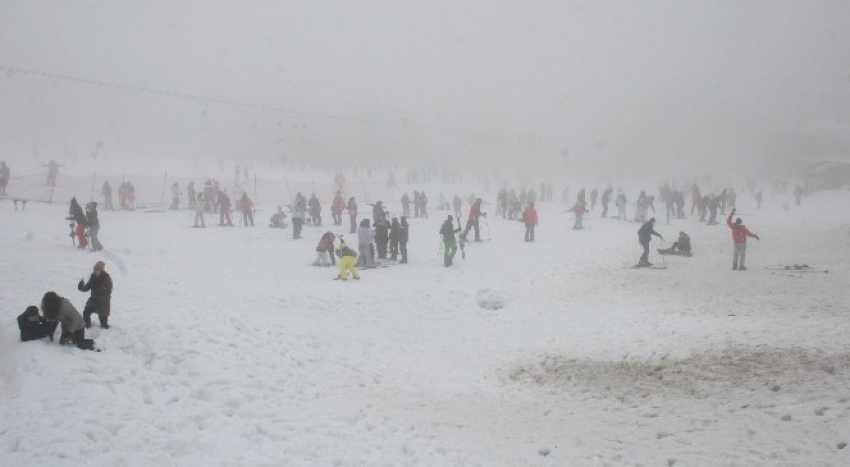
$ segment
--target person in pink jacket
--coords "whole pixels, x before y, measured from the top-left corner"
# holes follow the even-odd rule
[[[733,224],[732,219],[736,211],[733,207],[727,219],[727,224],[732,231],[734,247],[733,260],[733,270],[746,270],[745,265],[745,258],[747,237],[755,238],[760,241],[760,237],[750,231],[744,226],[740,217],[736,219]]]

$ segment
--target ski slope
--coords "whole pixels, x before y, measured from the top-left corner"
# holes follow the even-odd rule
[[[747,196],[738,197],[745,224],[763,239],[749,244],[746,272],[731,271],[732,238],[726,225],[708,226],[691,219],[666,224],[660,214],[656,229],[671,242],[682,229],[691,235],[695,256],[660,258],[654,251],[663,245],[653,238],[651,262],[668,264],[667,270],[630,270],[640,255],[635,223],[598,218],[598,206],[582,231],[574,231],[565,204],[538,203],[540,222],[534,243],[524,243],[522,224],[491,217],[482,226],[487,242],[470,245],[452,268],[443,268],[437,232],[447,213],[430,209],[430,219],[410,219],[409,264],[362,272],[362,281],[333,281],[336,269],[311,267],[317,242],[324,231],[345,232],[339,227],[304,227],[304,239],[293,242],[290,231],[265,228],[276,203],[268,194],[254,226],[190,229],[191,212],[100,212],[102,253],[72,248],[65,218],[72,193],[87,201],[91,181],[61,190],[62,203],[33,203],[16,213],[10,201],[0,201],[0,243],[4,244],[0,346],[0,466],[72,466],[521,466],[846,466],[850,461],[850,334],[850,214],[850,191],[818,193],[806,199],[802,208],[781,208],[789,200],[767,197],[765,208],[757,211]],[[43,341],[20,343],[14,318],[50,289],[70,299],[81,312],[87,296],[75,288],[97,260],[104,260],[115,283],[110,330],[87,330],[103,352],[88,352]],[[807,274],[767,269],[800,262],[830,270],[828,274]],[[466,194],[472,190],[423,184],[434,206],[440,192]],[[372,198],[382,197],[392,212],[401,212],[394,191],[373,189]],[[327,225],[330,199],[322,195]],[[360,198],[361,217],[371,212]]]

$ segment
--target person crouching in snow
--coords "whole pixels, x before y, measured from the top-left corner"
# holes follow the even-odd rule
[[[25,342],[42,338],[48,337],[48,323],[46,319],[40,315],[37,307],[33,306],[29,306],[22,314],[18,316],[17,320],[20,332],[20,339]]]
[[[62,327],[62,331],[60,339],[60,344],[68,344],[73,343],[79,348],[85,350],[95,350],[93,339],[85,339],[85,324],[82,316],[67,299],[57,295],[55,292],[51,291],[44,294],[41,304],[41,309],[49,324],[48,331],[48,336],[51,342],[53,342],[56,328],[61,323]]]
[[[332,265],[334,262],[332,253],[335,237],[335,235],[329,231],[322,236],[316,249],[317,254],[316,259],[312,265],[315,266],[323,266],[327,267]]]
[[[357,260],[357,253],[346,245],[345,241],[340,237],[339,247],[336,250],[336,254],[340,259],[340,268],[339,273],[335,280],[347,280],[349,272],[350,272],[355,280],[359,280],[360,276],[355,264]]]
[[[91,295],[87,302],[83,312],[83,316],[86,328],[91,328],[91,314],[98,314],[101,327],[105,329],[109,329],[108,318],[110,314],[111,302],[111,294],[113,287],[113,283],[111,277],[105,270],[105,262],[99,261],[94,264],[92,273],[87,284],[82,278],[78,284],[78,290],[82,292],[91,291]]]
[[[760,237],[750,231],[744,226],[740,217],[735,220],[733,225],[732,218],[737,210],[733,208],[727,219],[727,225],[732,231],[734,247],[733,258],[733,270],[746,270],[745,265],[745,258],[747,241],[747,237],[755,238],[760,241]]]

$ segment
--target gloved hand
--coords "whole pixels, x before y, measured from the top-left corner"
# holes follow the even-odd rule
[[[84,283],[84,279],[81,279],[78,284],[78,290],[81,291],[83,290],[85,282]]]

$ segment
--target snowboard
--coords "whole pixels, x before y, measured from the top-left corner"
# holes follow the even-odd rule
[[[631,267],[633,269],[651,269],[666,270],[668,266],[664,265],[653,265],[649,266],[637,264]]]
[[[808,273],[828,273],[828,270],[812,267],[806,264],[799,265],[795,264],[791,265],[782,266],[778,268],[767,268],[768,270],[789,272]]]

